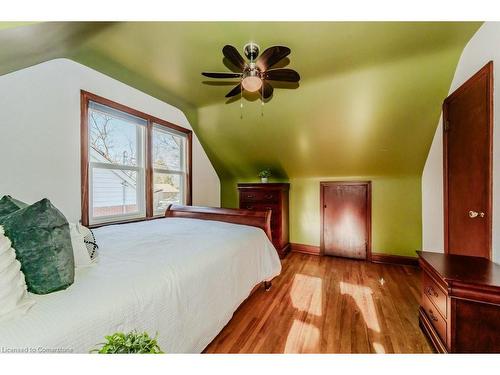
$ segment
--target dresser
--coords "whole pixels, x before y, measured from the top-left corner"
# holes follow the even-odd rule
[[[238,184],[239,200],[239,207],[243,209],[256,210],[271,210],[271,222],[272,242],[281,258],[285,257],[290,250],[289,235],[289,183],[242,183]]]
[[[500,353],[500,266],[484,258],[428,252],[417,252],[419,256],[419,263],[422,270],[422,293],[419,311],[420,326],[439,353]]]

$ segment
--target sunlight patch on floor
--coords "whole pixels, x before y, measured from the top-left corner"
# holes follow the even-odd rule
[[[290,297],[292,302],[293,307],[297,309],[319,317],[322,315],[322,279],[317,277],[300,274],[295,274],[290,293]]]
[[[380,354],[384,354],[386,353],[385,349],[383,345],[377,342],[373,342],[373,344],[372,344],[375,351],[375,353]]]
[[[293,322],[288,334],[285,346],[284,353],[318,353],[320,350],[319,346],[320,342],[320,330],[313,325],[295,319]]]
[[[367,327],[378,333],[380,332],[380,328],[375,307],[372,296],[373,292],[371,288],[364,286],[352,284],[344,282],[340,282],[340,290],[341,294],[345,295],[349,295],[353,298],[362,314]]]

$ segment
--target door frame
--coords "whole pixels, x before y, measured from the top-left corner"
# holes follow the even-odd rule
[[[366,225],[367,238],[366,257],[365,261],[371,261],[372,257],[372,235],[371,231],[372,227],[372,196],[371,181],[320,181],[320,226],[321,230],[320,239],[320,251],[319,255],[324,256],[325,247],[324,240],[324,226],[325,222],[324,217],[324,187],[327,186],[338,185],[347,186],[351,185],[358,186],[366,186],[367,196]]]
[[[490,61],[445,99],[442,106],[443,116],[443,193],[444,213],[444,250],[445,254],[449,254],[449,221],[448,202],[449,198],[448,181],[448,113],[447,109],[448,103],[452,101],[458,95],[469,89],[470,86],[485,75],[487,76],[487,89],[488,101],[487,105],[488,119],[488,148],[489,152],[488,179],[487,184],[489,191],[486,210],[487,214],[485,218],[487,220],[488,240],[488,259],[491,259],[492,253],[492,228],[493,174],[493,110],[494,106],[493,102],[494,98],[493,93],[493,61]]]

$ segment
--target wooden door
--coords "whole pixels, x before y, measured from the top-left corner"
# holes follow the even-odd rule
[[[361,259],[369,259],[371,254],[370,234],[371,222],[371,186],[370,182],[321,182],[321,216],[322,220],[321,247],[322,254]]]
[[[445,253],[454,254],[484,257],[490,259],[491,252],[492,182],[492,137],[493,115],[493,63],[490,62],[453,93],[444,101],[443,108],[444,135],[443,139],[444,151],[444,209]]]

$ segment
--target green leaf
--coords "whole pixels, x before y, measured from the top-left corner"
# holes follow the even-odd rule
[[[157,342],[157,333],[154,338],[150,338],[147,332],[137,333],[135,330],[127,333],[117,332],[109,336],[105,336],[106,342],[99,344],[102,347],[91,350],[91,353],[106,354],[139,353],[160,354],[164,352],[162,352]]]

